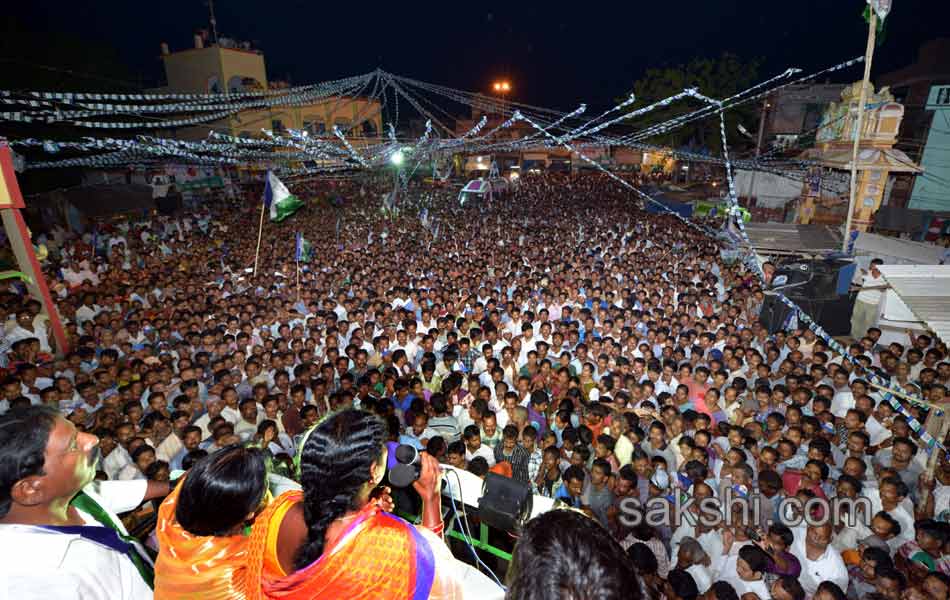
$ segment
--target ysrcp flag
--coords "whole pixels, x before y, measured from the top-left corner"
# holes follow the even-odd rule
[[[303,202],[289,192],[286,187],[277,177],[272,171],[268,171],[265,185],[264,196],[264,201],[265,207],[269,209],[270,220],[274,222],[280,222],[293,214],[303,206]]]
[[[296,235],[296,247],[295,260],[298,262],[309,262],[311,254],[311,245],[303,236],[299,231]]]
[[[867,0],[867,2],[877,15],[880,20],[883,21],[892,9],[892,0]]]

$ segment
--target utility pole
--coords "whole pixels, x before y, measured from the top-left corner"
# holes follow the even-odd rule
[[[764,133],[767,110],[770,106],[767,95],[763,102],[760,114],[760,120],[758,128],[756,149],[755,150],[755,158],[756,166],[752,171],[749,188],[747,196],[749,205],[751,204],[755,181],[758,170],[757,162],[760,156]]]
[[[867,88],[869,84],[870,72],[874,50],[877,24],[877,14],[873,8],[869,12],[870,17],[865,59],[865,67],[853,133],[854,137],[852,151],[850,189],[850,195],[842,246],[842,253],[848,251],[851,228],[857,193],[857,161],[862,130],[865,106],[867,99]]]

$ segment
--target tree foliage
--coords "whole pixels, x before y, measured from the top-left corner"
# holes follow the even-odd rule
[[[676,94],[687,88],[694,87],[703,95],[716,99],[724,99],[757,83],[761,59],[744,61],[732,53],[725,53],[717,58],[695,58],[688,63],[671,67],[651,68],[632,86],[637,99],[634,108],[639,108]],[[721,153],[721,140],[718,116],[714,112],[707,117],[690,123],[667,134],[654,136],[645,141],[649,143],[677,148],[687,146],[707,150],[715,155]],[[629,123],[639,130],[679,115],[687,114],[705,105],[701,101],[690,98],[675,102],[669,106],[646,114]],[[751,103],[726,112],[726,122],[728,142],[731,148],[733,143],[745,144],[746,139],[737,133],[736,126],[740,123],[753,132],[757,127],[758,104]]]

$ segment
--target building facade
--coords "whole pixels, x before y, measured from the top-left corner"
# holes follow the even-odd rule
[[[176,132],[176,136],[183,139],[205,139],[210,129],[235,136],[248,137],[259,137],[263,129],[278,133],[287,129],[307,130],[314,135],[327,135],[336,125],[357,143],[366,138],[377,138],[382,130],[382,108],[379,101],[360,97],[327,97],[309,104],[244,110],[224,119],[200,126],[185,128]],[[168,52],[164,44],[162,56],[168,87],[153,91],[167,93],[213,94],[278,89],[287,85],[268,80],[264,55],[245,44],[241,47],[230,47],[219,44],[205,47],[200,38],[196,38],[195,47],[175,52]]]
[[[905,114],[896,146],[904,151],[912,161],[919,163],[925,172],[917,177],[903,176],[896,179],[889,204],[900,207],[944,212],[950,210],[950,37],[927,42],[920,47],[916,63],[878,77],[880,83],[889,86],[895,98],[905,106]]]
[[[784,87],[766,98],[761,108],[764,112],[763,150],[774,146],[804,149],[813,145],[815,136],[819,127],[822,116],[829,104],[839,101],[841,93],[846,86],[842,84],[803,84]]]
[[[920,163],[924,170],[924,174],[917,178],[914,184],[908,207],[913,209],[930,210],[943,212],[950,211],[950,85],[933,85],[930,89],[924,109],[930,115],[930,125],[920,158]]]

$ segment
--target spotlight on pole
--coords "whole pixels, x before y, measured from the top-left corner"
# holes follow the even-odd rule
[[[396,166],[401,166],[404,160],[404,156],[402,150],[397,150],[391,157],[391,162]]]

